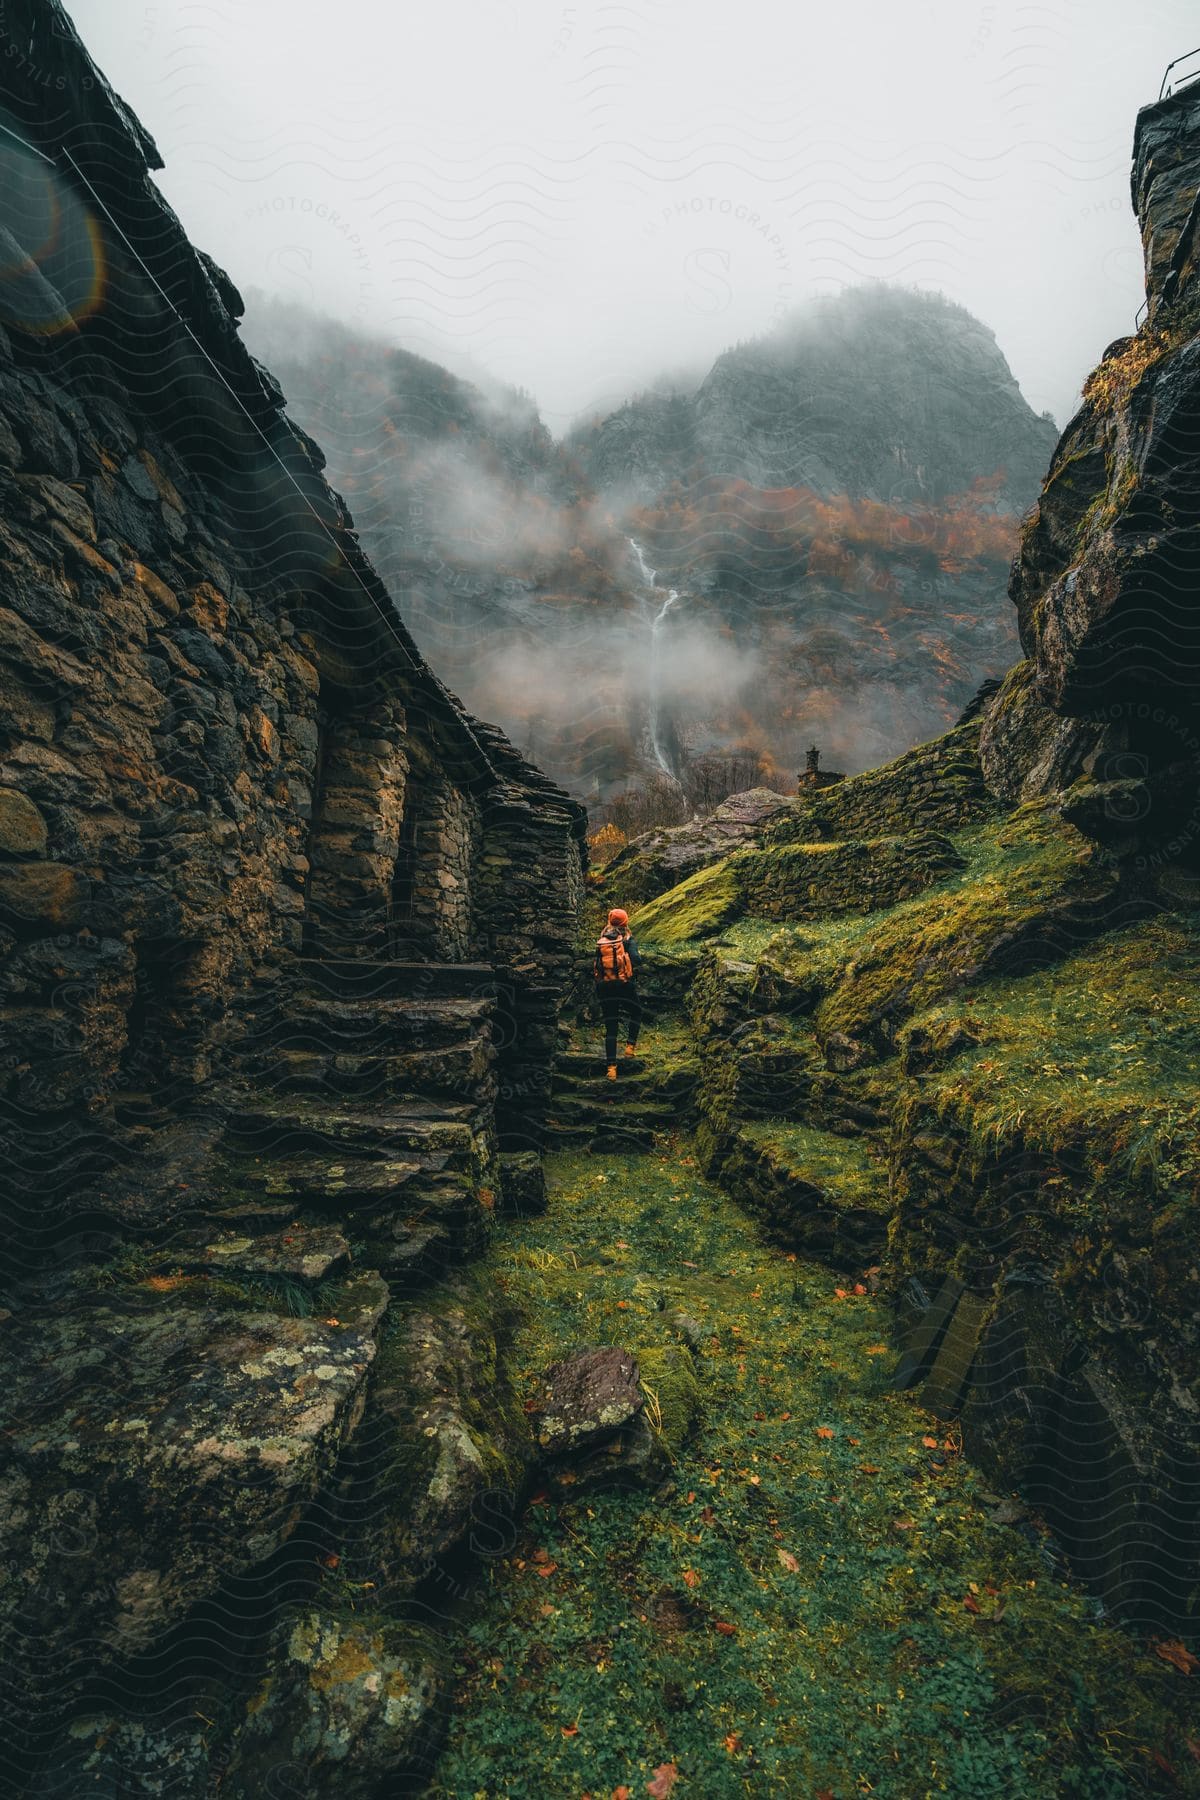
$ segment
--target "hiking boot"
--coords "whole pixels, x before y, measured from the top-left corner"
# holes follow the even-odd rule
[[[609,1064],[607,1068],[607,1079],[614,1082],[618,1076],[617,1064]]]
[[[624,1055],[627,1057],[633,1057],[636,1053],[636,1046],[631,1043],[626,1043],[624,1051]]]

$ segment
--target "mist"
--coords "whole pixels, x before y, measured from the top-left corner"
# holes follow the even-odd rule
[[[439,10],[352,0],[332,12],[310,0],[261,0],[242,8],[169,0],[126,6],[78,0],[72,14],[95,56],[154,136],[167,163],[159,182],[189,232],[235,279],[371,330],[477,381],[486,376],[532,393],[556,436],[587,408],[606,408],[670,370],[701,371],[727,344],[765,332],[804,299],[874,278],[939,289],[991,325],[1031,407],[1065,420],[1105,343],[1131,330],[1141,297],[1141,255],[1128,198],[1129,145],[1136,109],[1156,97],[1166,63],[1193,46],[1196,13],[1184,0],[1152,0],[1135,15],[1113,0],[1009,8],[976,0],[785,7],[756,0],[732,13],[712,0],[587,9],[553,0],[476,0]]]

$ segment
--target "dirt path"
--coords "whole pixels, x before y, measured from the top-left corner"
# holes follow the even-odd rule
[[[515,1363],[532,1396],[538,1372],[573,1345],[618,1344],[638,1352],[650,1406],[674,1452],[673,1476],[661,1489],[533,1498],[511,1553],[486,1565],[479,1611],[468,1631],[449,1743],[430,1794],[445,1800],[608,1800],[630,1797],[834,1796],[1088,1797],[1200,1792],[1199,1764],[1181,1723],[1189,1680],[1167,1662],[1097,1620],[1094,1602],[1062,1581],[1036,1524],[1002,1522],[1007,1512],[940,1427],[887,1385],[894,1358],[885,1308],[826,1269],[764,1244],[744,1212],[700,1176],[685,1144],[653,1154],[551,1156],[548,1214],[503,1227],[488,1271],[526,1311]],[[701,1415],[688,1432],[698,1381]]]

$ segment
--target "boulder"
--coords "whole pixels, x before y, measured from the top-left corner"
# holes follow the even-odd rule
[[[634,1420],[645,1405],[636,1360],[629,1353],[615,1347],[596,1347],[582,1350],[552,1365],[544,1374],[544,1397],[535,1418],[538,1447],[551,1457],[586,1449],[611,1438]]]
[[[644,902],[664,892],[746,844],[754,843],[768,824],[797,810],[796,800],[769,789],[757,788],[729,796],[709,815],[680,826],[646,833],[630,841],[603,870],[603,886],[613,903]]]
[[[266,1793],[285,1793],[294,1800],[319,1800],[333,1792],[342,1800],[373,1800],[385,1782],[421,1768],[428,1775],[438,1732],[445,1658],[435,1632],[310,1606],[283,1620],[273,1635],[265,1679],[251,1700],[221,1792],[232,1800],[257,1800]]]

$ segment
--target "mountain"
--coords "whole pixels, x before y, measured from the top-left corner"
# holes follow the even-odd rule
[[[825,497],[842,493],[905,507],[942,501],[982,478],[998,475],[996,505],[1020,513],[1035,496],[1058,433],[1052,419],[1029,408],[991,331],[965,309],[937,295],[877,284],[813,302],[763,338],[724,352],[693,392],[651,393],[574,429],[569,442],[596,491],[643,506],[673,485],[716,476],[738,477],[764,490],[801,486]]]
[[[526,393],[465,380],[405,350],[262,296],[251,296],[246,338],[281,380],[292,416],[325,446],[331,479],[353,508],[364,543],[398,600],[418,642],[472,709],[495,720],[555,778],[595,806],[631,788],[651,788],[660,812],[679,812],[737,769],[788,787],[813,738],[839,767],[856,771],[949,725],[983,679],[1003,675],[1019,651],[1004,586],[1020,513],[1034,496],[1055,432],[1026,405],[990,331],[941,297],[874,286],[814,304],[766,339],[726,351],[698,383],[677,376],[555,443]]]

